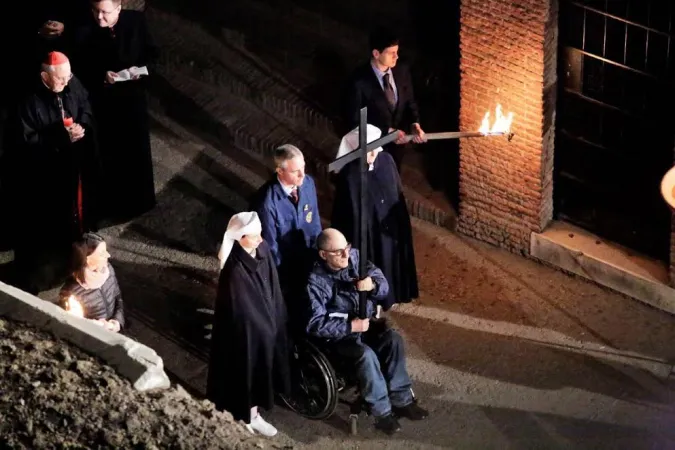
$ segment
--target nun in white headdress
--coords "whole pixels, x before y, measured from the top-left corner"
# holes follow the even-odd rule
[[[285,304],[282,297],[276,268],[268,247],[261,237],[261,224],[256,212],[243,212],[233,216],[229,222],[218,256],[221,263],[221,269],[215,308],[207,389],[207,395],[215,404],[217,409],[229,411],[236,420],[243,420],[250,432],[270,436],[276,435],[276,428],[264,420],[257,408],[271,409],[274,403],[275,393],[285,394],[289,392],[289,352],[286,326],[287,316]]]
[[[367,154],[368,171],[367,176],[366,208],[368,245],[367,259],[381,269],[390,285],[388,297],[380,303],[384,310],[388,310],[394,303],[408,303],[419,296],[418,283],[412,237],[411,223],[397,167],[391,155],[378,147]],[[337,178],[331,226],[341,231],[354,248],[360,248],[360,185],[361,159],[356,159],[340,168]],[[357,127],[342,139],[336,159],[359,148],[359,132]],[[381,136],[381,132],[377,127],[367,125],[367,142],[373,142]]]

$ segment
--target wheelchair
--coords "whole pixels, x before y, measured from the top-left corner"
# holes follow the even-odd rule
[[[358,420],[361,413],[371,414],[368,405],[362,398],[358,390],[358,384],[355,378],[347,375],[351,371],[326,349],[321,349],[321,344],[316,340],[306,336],[295,340],[291,357],[291,392],[289,396],[280,395],[284,405],[292,411],[310,420],[325,420],[332,416],[339,403],[347,404],[350,410],[349,421],[350,435],[358,435]]]

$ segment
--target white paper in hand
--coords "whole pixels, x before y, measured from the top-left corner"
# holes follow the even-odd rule
[[[123,70],[114,74],[113,79],[115,82],[119,82],[131,80],[135,77],[139,77],[144,75],[148,76],[148,70],[146,66],[141,67],[132,67],[128,69]]]

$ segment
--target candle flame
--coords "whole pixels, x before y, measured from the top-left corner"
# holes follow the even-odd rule
[[[513,112],[510,112],[506,115],[503,114],[501,105],[497,104],[495,111],[495,122],[490,126],[490,111],[486,112],[483,118],[479,132],[483,134],[496,133],[509,133],[510,131],[514,116]]]
[[[84,318],[84,312],[83,308],[81,304],[75,297],[76,296],[71,295],[68,299],[66,303],[66,310],[68,313],[77,317]]]

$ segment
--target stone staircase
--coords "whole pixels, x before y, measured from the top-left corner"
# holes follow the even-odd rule
[[[334,121],[301,92],[254,55],[241,46],[241,38],[231,33],[212,34],[197,23],[188,21],[172,13],[149,8],[146,11],[153,36],[160,47],[164,49],[158,68],[160,80],[153,89],[154,106],[181,123],[190,123],[194,129],[199,129],[216,145],[233,142],[248,157],[272,169],[271,155],[274,148],[284,143],[293,143],[303,150],[308,166],[308,171],[316,178],[324,200],[329,201],[332,196],[332,184],[326,167],[333,159],[339,143]],[[455,222],[454,215],[438,207],[410,186],[403,186],[411,213],[418,218],[452,229]]]

